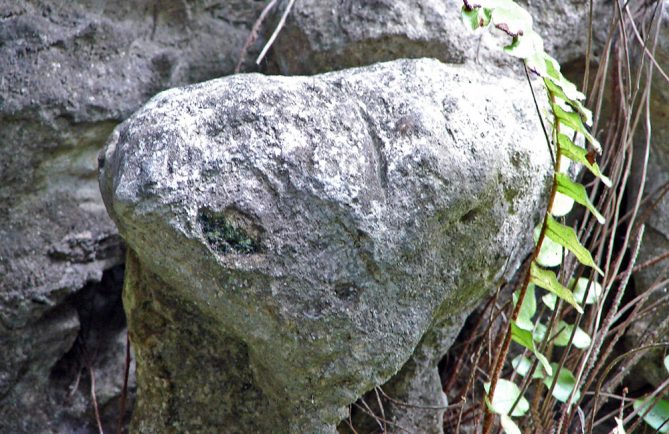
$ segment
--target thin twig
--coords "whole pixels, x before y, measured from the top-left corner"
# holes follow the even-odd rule
[[[68,391],[67,399],[70,399],[77,392],[79,385],[82,373],[82,368],[78,368],[77,375],[73,384],[69,386],[70,388],[69,393]]]
[[[94,409],[96,421],[99,433],[100,434],[104,434],[100,415],[99,410],[98,402],[97,401],[95,389],[96,389],[95,384],[95,376],[93,367],[89,365],[89,371],[91,382],[91,397]]]
[[[411,434],[411,431],[408,430],[396,423],[388,420],[382,420],[379,416],[374,414],[370,411],[367,410],[355,402],[353,405],[354,405],[360,410],[366,414],[374,419],[378,424],[380,420],[383,422],[396,427],[402,431]],[[380,424],[379,425],[381,428]]]
[[[592,430],[594,419],[594,415],[598,406],[598,399],[601,393],[602,384],[608,375],[615,366],[625,358],[640,352],[644,353],[649,350],[655,348],[665,348],[669,346],[669,343],[665,342],[663,343],[659,343],[641,346],[628,351],[625,353],[615,358],[606,368],[603,374],[599,379],[595,388],[594,402],[593,405],[592,417],[589,424],[588,432],[592,432]]]
[[[597,419],[592,426],[594,430],[594,428],[611,419],[615,417],[619,414],[619,410],[616,409]],[[634,399],[626,398],[628,402],[623,404],[623,409],[626,410],[632,407]],[[599,395],[621,399],[616,395],[614,395],[603,393]]]
[[[593,30],[593,0],[589,0],[588,25],[588,35],[586,52],[585,63],[585,69],[582,87],[582,92],[587,95],[587,91],[590,69],[590,65],[592,54]]]
[[[608,357],[619,336],[617,336],[609,341],[608,345],[602,352],[602,348],[606,336],[610,328],[613,323],[613,319],[618,310],[626,286],[631,275],[631,270],[638,254],[643,236],[643,225],[642,229],[638,236],[632,250],[632,256],[628,268],[625,272],[626,277],[622,281],[612,303],[612,307],[606,316],[587,353],[583,360],[576,378],[577,378],[576,385],[581,384],[581,381],[589,375],[589,377],[584,388],[587,390]],[[598,409],[596,404],[597,400],[596,395],[592,413],[592,417],[590,423],[594,422],[594,416]],[[568,405],[574,401],[573,391],[569,398]],[[599,308],[598,317],[600,316],[603,309]],[[579,406],[583,397],[578,402]],[[586,368],[586,361],[589,363]]]
[[[384,426],[385,422],[385,418],[375,415],[371,408],[369,406],[366,402],[364,398],[360,398],[359,400],[364,406],[368,411],[368,413],[367,414],[371,416],[375,421],[378,425],[382,432],[385,432]],[[384,424],[381,423],[383,422]]]
[[[380,396],[378,390],[380,388],[376,387],[375,386],[374,390],[379,408],[381,413],[381,417],[385,420],[386,419],[385,410],[380,398]],[[385,422],[384,421],[383,427],[383,433],[387,432],[387,427]]]
[[[352,421],[351,413],[352,411],[351,405],[349,405],[348,417],[347,420],[346,420],[349,427],[352,431],[355,434],[359,434],[355,428],[354,427]]]
[[[279,33],[285,24],[286,19],[292,7],[296,0],[290,0],[278,24],[270,38],[263,48],[260,54],[256,60],[256,64],[259,65],[262,60],[265,56],[269,49],[272,45],[277,37]]]
[[[531,93],[535,108],[537,112],[537,116],[539,119],[546,141],[548,149],[550,154],[551,160],[553,167],[555,164],[555,158],[551,143],[551,140],[548,133],[543,120],[543,116],[539,107],[536,97],[527,68],[525,62],[521,61],[529,87],[530,87]]]
[[[652,411],[654,407],[661,398],[662,396],[669,387],[669,379],[666,379],[662,384],[657,387],[651,395],[644,400],[647,406],[641,406],[630,414],[626,418],[624,422],[629,423],[635,416],[639,415],[638,420],[629,428],[629,432],[635,432],[636,428],[641,421],[646,417],[646,415]],[[656,432],[662,432],[657,430]]]
[[[246,55],[250,47],[257,39],[259,35],[259,31],[262,24],[266,17],[269,13],[275,6],[279,0],[271,0],[265,7],[262,11],[259,17],[254,24],[241,50],[239,55],[239,59],[234,71],[235,73],[239,73],[242,65],[246,58]]]
[[[669,77],[663,69],[657,62],[653,53],[650,52],[647,47],[645,42],[639,33],[637,28],[633,20],[629,11],[629,7],[626,5],[625,10],[630,17],[631,26],[637,39],[644,49],[644,53],[648,56],[650,60],[654,65],[665,80],[669,83]],[[662,22],[658,22],[657,26],[660,27],[661,23]],[[658,3],[659,6],[662,2],[661,0]],[[661,14],[660,19],[661,21]]]
[[[457,407],[462,404],[457,404],[442,406],[432,406],[411,404],[406,402],[395,399],[386,394],[381,387],[376,387],[375,389],[378,395],[379,391],[383,397],[395,404],[399,406],[418,409],[425,410],[444,410]]]
[[[122,434],[124,418],[125,414],[126,402],[128,387],[131,354],[130,353],[130,344],[129,335],[126,331],[126,350],[125,355],[124,378],[123,385],[120,398],[120,409],[119,416],[117,422],[117,434]]]
[[[462,371],[461,368],[464,361],[470,354],[470,348],[472,344],[486,334],[486,329],[481,333],[477,333],[484,321],[486,312],[493,304],[495,297],[489,297],[481,312],[478,316],[476,323],[470,330],[472,335],[468,337],[462,345],[462,349],[456,352],[460,355],[457,359],[454,367],[450,369],[451,373],[449,377],[445,382],[442,388],[446,393],[454,387],[456,381],[460,376]],[[456,347],[452,347],[454,350]]]

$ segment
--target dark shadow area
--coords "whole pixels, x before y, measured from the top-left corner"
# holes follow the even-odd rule
[[[99,433],[92,396],[92,375],[95,382],[95,397],[99,410],[100,420],[105,432],[116,432],[119,419],[121,394],[124,381],[126,358],[126,320],[122,303],[122,294],[124,271],[124,264],[105,270],[100,282],[90,283],[70,298],[67,303],[77,310],[80,326],[78,335],[70,350],[59,360],[50,373],[50,400],[64,410],[58,417],[59,421],[58,425],[69,432],[86,433]],[[134,381],[130,381],[122,425],[127,428],[133,408],[135,391]]]

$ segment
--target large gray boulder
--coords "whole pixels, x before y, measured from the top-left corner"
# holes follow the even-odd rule
[[[138,365],[138,402],[132,427],[138,432],[334,432],[348,405],[375,386],[391,381],[393,395],[418,405],[444,405],[436,367],[461,326],[463,316],[507,274],[515,270],[529,248],[533,225],[542,211],[550,167],[548,151],[526,83],[509,79],[487,79],[468,68],[423,59],[398,61],[311,77],[234,76],[163,92],[115,130],[100,158],[100,186],[105,204],[130,249],[126,272],[125,305]],[[402,407],[389,416],[411,432],[441,432],[441,417],[408,412]]]
[[[518,60],[501,51],[501,47],[509,43],[509,37],[500,31],[475,33],[465,27],[460,17],[463,0],[363,0],[334,2],[330,0],[300,0],[295,2],[285,24],[274,45],[272,57],[278,71],[284,75],[311,74],[401,58],[432,57],[448,63],[466,63],[478,64],[491,71],[498,67],[507,68],[519,65]],[[576,1],[534,0],[518,2],[533,16],[535,30],[544,38],[546,51],[563,64],[585,58],[588,36],[589,2]],[[609,19],[613,10],[612,2],[605,0],[594,0],[593,53],[595,58],[607,35]],[[282,0],[276,13],[277,22],[290,0]]]
[[[103,282],[105,273],[114,274],[124,258],[121,240],[103,205],[96,180],[98,152],[115,126],[162,89],[232,73],[240,50],[262,6],[259,2],[221,0],[195,3],[178,0],[100,1],[78,0],[0,0],[0,241],[0,376],[0,432],[95,432],[87,370],[81,370],[82,357],[75,355],[89,330],[82,324],[81,315],[95,306],[84,306],[90,290],[108,298],[101,305],[114,305],[121,315],[120,295],[122,280],[110,280],[111,289]],[[124,377],[104,368],[112,359],[123,368],[125,331],[105,323],[98,326],[116,332],[96,344],[94,366],[97,376],[98,396],[104,417],[113,394],[117,397]],[[71,394],[67,387],[76,384],[81,386]]]

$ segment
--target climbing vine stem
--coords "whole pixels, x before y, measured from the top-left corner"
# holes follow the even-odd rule
[[[567,251],[582,264],[592,268],[603,276],[603,271],[598,267],[589,251],[580,243],[574,230],[555,219],[567,214],[575,203],[579,203],[594,215],[600,224],[605,220],[591,202],[584,186],[568,177],[570,160],[582,165],[607,186],[612,184],[601,172],[595,160],[595,153],[601,153],[601,146],[585,127],[592,123],[592,114],[583,104],[585,97],[560,71],[560,64],[544,51],[543,40],[532,28],[532,17],[512,0],[463,0],[462,20],[474,30],[491,26],[507,34],[512,40],[503,50],[525,62],[525,67],[541,78],[546,92],[551,130],[549,135],[544,128],[553,165],[553,177],[545,213],[540,228],[535,233],[536,243],[520,287],[514,295],[515,305],[502,343],[495,359],[489,383],[485,385],[486,389],[483,434],[490,434],[497,414],[500,418],[502,428],[509,433],[521,432],[512,418],[523,416],[530,408],[517,385],[501,378],[502,372],[512,340],[524,347],[537,358],[540,364],[540,376],[555,398],[557,392],[554,388],[563,379],[574,375],[561,365],[551,364],[535,345],[536,333],[541,324],[532,322],[533,311],[528,307],[535,303],[525,303],[529,293],[534,300],[534,286],[547,290],[554,309],[557,298],[569,303],[580,315],[584,311],[572,291],[578,282],[571,285],[572,289],[565,287],[552,269],[560,266]],[[571,327],[570,346],[578,327],[561,322],[562,330]],[[561,386],[557,399],[566,402]],[[543,326],[546,339],[553,328]],[[571,400],[576,392],[572,385],[568,396]],[[579,136],[588,147],[576,145]],[[581,334],[578,343],[582,348],[584,339]]]
[[[489,403],[493,403],[493,398],[496,388],[496,384],[501,375],[502,368],[507,357],[512,337],[512,324],[518,319],[531,279],[531,266],[526,270],[520,291],[509,322],[502,347],[496,356],[495,363],[491,376],[491,381],[488,393],[486,398]],[[543,244],[546,234],[548,219],[552,209],[557,191],[557,181],[556,174],[560,172],[561,152],[558,146],[554,161],[554,175],[546,210],[538,239],[530,258],[530,264],[535,262]],[[483,434],[489,434],[492,428],[494,414],[488,406],[486,406],[486,413],[483,426]],[[554,128],[554,140],[559,133],[560,129],[559,119],[555,119]],[[555,102],[555,97],[549,93],[551,102]],[[511,412],[515,406],[516,402],[514,402]]]

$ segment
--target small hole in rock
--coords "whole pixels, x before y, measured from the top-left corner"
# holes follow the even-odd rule
[[[261,231],[254,225],[249,217],[236,210],[227,210],[221,213],[205,209],[199,211],[198,218],[198,222],[200,226],[204,237],[211,248],[216,251],[223,254],[233,253],[248,254],[258,253],[260,250],[260,245],[259,236]]]
[[[466,213],[460,218],[460,222],[465,223],[470,223],[475,220],[475,219],[478,214],[478,209],[472,209]]]
[[[339,299],[346,301],[353,301],[359,298],[362,289],[354,285],[350,284],[340,284],[335,287],[335,293]]]

